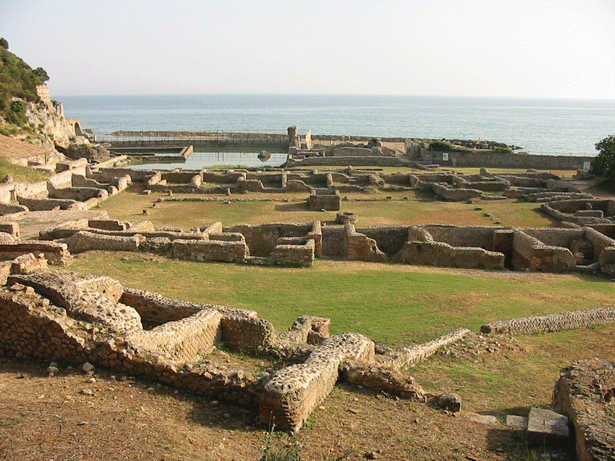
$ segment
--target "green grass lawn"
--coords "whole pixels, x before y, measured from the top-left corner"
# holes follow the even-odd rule
[[[396,345],[426,341],[460,327],[468,327],[477,332],[481,324],[495,320],[609,305],[615,294],[615,285],[594,277],[574,275],[559,275],[426,269],[410,266],[348,262],[317,261],[312,268],[286,268],[258,267],[218,263],[199,263],[152,258],[146,255],[97,253],[95,257],[79,256],[70,268],[82,274],[112,275],[126,286],[157,291],[169,297],[255,310],[261,318],[271,321],[278,331],[284,331],[300,316],[306,314],[332,318],[332,333],[352,331],[362,333],[378,342]]]
[[[303,222],[320,221],[333,224],[337,212],[308,211],[305,201],[307,193],[264,194],[252,193],[231,196],[232,199],[242,199],[246,201],[228,201],[225,196],[216,201],[164,201],[157,203],[158,199],[165,199],[169,195],[162,193],[142,194],[143,186],[135,185],[127,191],[112,197],[100,205],[100,209],[106,210],[111,218],[132,222],[147,220],[152,221],[154,225],[179,227],[186,230],[219,221],[226,225],[242,223],[256,224],[272,222]],[[341,194],[349,200],[342,202],[341,210],[354,212],[360,217],[356,227],[386,225],[408,225],[434,223],[438,224],[479,225],[493,225],[497,223],[509,226],[534,227],[553,226],[553,220],[541,212],[539,204],[506,200],[501,201],[449,202],[436,201],[428,195],[422,194],[417,195],[413,190],[405,192],[364,194]],[[194,198],[195,195],[175,194],[173,198]],[[389,196],[394,200],[385,200]]]

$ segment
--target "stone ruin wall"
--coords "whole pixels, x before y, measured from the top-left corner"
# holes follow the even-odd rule
[[[505,335],[524,334],[531,334],[552,332],[569,330],[579,328],[584,328],[590,326],[615,324],[615,308],[607,307],[609,308],[599,308],[586,310],[560,313],[531,317],[503,320],[487,324],[481,326],[481,332]]]
[[[5,355],[82,363],[86,361],[126,373],[148,376],[176,387],[189,389],[244,405],[259,405],[260,420],[265,424],[275,423],[278,428],[296,430],[323,399],[327,397],[342,372],[350,381],[388,390],[404,397],[424,399],[423,391],[397,371],[432,355],[442,345],[453,343],[470,331],[460,329],[422,345],[409,346],[383,355],[376,355],[373,342],[360,334],[346,333],[328,338],[328,320],[309,317],[300,318],[286,334],[278,337],[270,323],[257,317],[255,312],[165,298],[155,293],[125,288],[107,277],[90,277],[82,279],[70,274],[43,274],[13,276],[0,295],[0,351]],[[239,370],[221,370],[214,364],[207,365],[192,361],[213,346],[220,340],[229,347],[257,354],[266,354],[303,349],[301,363],[289,366],[259,381]],[[582,318],[592,318],[575,326],[608,322],[590,312]],[[612,308],[607,321],[615,322]],[[552,327],[541,325],[543,331],[552,331]],[[305,341],[321,346],[306,346]],[[75,315],[84,320],[74,321]]]
[[[556,384],[553,395],[553,407],[568,415],[574,427],[577,459],[581,461],[608,461],[613,459],[613,452],[615,445],[615,434],[612,430],[615,426],[615,418],[612,410],[613,396],[615,392],[615,362],[603,361],[595,359],[576,362],[560,372],[560,377]]]

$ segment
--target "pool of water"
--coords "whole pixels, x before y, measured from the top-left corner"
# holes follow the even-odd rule
[[[132,166],[132,168],[139,169],[147,169],[170,170],[179,168],[182,169],[199,170],[205,168],[214,166],[233,167],[246,167],[250,168],[263,167],[275,167],[280,166],[286,162],[288,154],[284,153],[271,153],[269,158],[264,161],[258,158],[259,153],[251,152],[195,152],[184,162],[166,162],[141,164]]]

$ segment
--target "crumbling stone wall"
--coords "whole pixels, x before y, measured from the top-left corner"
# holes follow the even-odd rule
[[[341,206],[341,197],[338,190],[333,191],[321,189],[313,189],[307,200],[308,208],[313,211],[323,210],[332,211],[338,211]]]
[[[243,235],[249,248],[250,255],[261,257],[268,257],[273,251],[278,243],[278,240],[283,237],[306,237],[314,240],[315,250],[316,254],[320,254],[320,250],[322,246],[322,238],[320,222],[312,223],[272,223],[256,225],[242,224],[223,227],[223,233],[239,233]]]
[[[285,238],[280,238],[276,246],[269,257],[274,265],[294,266],[302,266],[307,267],[312,266],[315,254],[315,246],[313,240],[299,237]]]
[[[222,314],[215,310],[206,309],[197,312],[190,317],[175,321],[165,323],[150,330],[142,330],[130,336],[129,340],[137,347],[158,354],[162,353],[172,360],[182,362],[195,360],[199,354],[203,354],[210,350],[221,337],[221,324]]]
[[[375,240],[368,237],[364,234],[356,232],[355,226],[351,223],[347,223],[344,227],[344,256],[350,260],[358,260],[374,262],[383,262],[387,260],[386,255],[379,249]]]
[[[483,194],[482,191],[476,189],[464,188],[454,189],[456,188],[450,188],[445,185],[437,183],[432,184],[432,189],[435,194],[449,201],[462,201],[470,199],[482,197]]]
[[[385,356],[376,356],[376,361],[379,366],[388,368],[399,371],[412,366],[422,361],[426,358],[432,355],[440,348],[444,346],[458,341],[468,334],[470,330],[466,328],[459,328],[447,334],[423,344],[409,346],[396,350]]]
[[[171,244],[171,253],[174,258],[186,260],[207,261],[236,262],[234,263],[244,262],[251,252],[245,242],[239,241],[223,241],[219,240],[215,241],[201,240],[174,240]]]
[[[0,259],[5,260],[11,260],[23,254],[32,253],[35,255],[43,254],[46,260],[53,265],[68,265],[72,261],[72,257],[69,252],[66,244],[55,242],[48,242],[29,241],[25,242],[0,243]]]
[[[531,334],[561,331],[597,325],[606,325],[615,324],[615,308],[607,307],[609,308],[600,308],[578,311],[565,312],[553,314],[522,318],[517,318],[498,321],[481,326],[481,332],[485,333],[504,334]]]
[[[572,422],[576,439],[576,453],[578,461],[609,461],[613,459],[613,452],[615,445],[615,418],[612,411],[613,397],[615,393],[615,362],[604,361],[597,359],[591,359],[577,362],[560,372],[560,377],[556,384],[553,395],[553,404],[555,408],[567,414]]]
[[[293,365],[285,368],[272,375],[263,385],[263,391],[260,397],[259,415],[262,423],[275,426],[281,429],[288,429],[297,431],[313,410],[332,390],[338,378],[340,365],[346,360],[359,360],[369,362],[373,360],[374,354],[374,343],[362,335],[351,333],[347,333],[328,338],[323,343],[321,347],[315,350],[303,364]]]

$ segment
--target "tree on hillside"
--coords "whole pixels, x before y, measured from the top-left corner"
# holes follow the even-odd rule
[[[3,49],[8,50],[9,46],[8,41],[4,38],[0,38],[0,47],[5,48]]]
[[[49,77],[47,73],[42,67],[39,67],[35,69],[34,68],[33,73],[37,76],[44,82],[45,82],[49,80]]]
[[[591,163],[590,173],[599,176],[604,177],[611,180],[615,180],[615,135],[611,135],[598,142],[594,147],[600,152]]]

